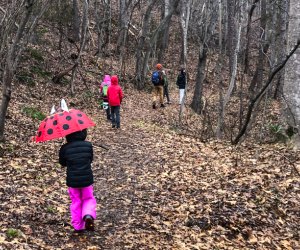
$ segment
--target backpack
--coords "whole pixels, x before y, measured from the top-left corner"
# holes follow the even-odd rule
[[[160,82],[160,75],[158,71],[154,71],[152,74],[151,80],[154,85],[154,86],[158,86]]]
[[[102,95],[103,97],[107,97],[107,91],[109,86],[106,84],[104,85],[103,86],[102,91]]]

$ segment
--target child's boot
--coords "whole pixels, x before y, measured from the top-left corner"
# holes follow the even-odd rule
[[[85,215],[84,217],[85,225],[85,229],[89,231],[94,231],[94,220],[92,216],[90,215]]]

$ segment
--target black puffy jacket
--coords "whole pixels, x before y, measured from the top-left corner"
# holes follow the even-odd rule
[[[67,186],[75,188],[85,187],[89,186],[93,184],[93,175],[92,171],[91,164],[93,160],[93,148],[91,143],[85,140],[87,134],[86,129],[82,131],[76,132],[66,136],[67,143],[63,145],[60,149],[59,154],[59,163],[63,166],[67,166],[67,176],[66,178]]]
[[[177,85],[179,89],[185,89],[186,85],[186,72],[183,70],[181,70],[177,78],[176,85]]]

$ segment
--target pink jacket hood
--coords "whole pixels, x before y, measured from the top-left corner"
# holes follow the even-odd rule
[[[105,75],[103,81],[103,82],[108,83],[112,82],[111,81],[111,79],[110,75]]]
[[[111,79],[110,75],[105,75],[103,80],[100,86],[100,91],[102,89],[104,85],[108,85],[109,87],[111,84]]]

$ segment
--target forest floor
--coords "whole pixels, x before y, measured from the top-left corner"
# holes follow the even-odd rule
[[[37,92],[50,98],[30,100],[31,90],[20,86],[11,103],[7,119],[7,142],[1,146],[2,154],[0,172],[0,211],[2,219],[0,223],[0,249],[164,249],[299,249],[300,201],[300,163],[299,152],[292,151],[283,144],[258,144],[245,142],[238,146],[233,146],[226,142],[214,141],[202,142],[195,137],[182,134],[173,121],[178,118],[177,90],[171,89],[173,103],[165,108],[151,109],[151,94],[144,92],[133,91],[123,100],[121,112],[121,130],[112,129],[103,112],[95,104],[87,105],[85,101],[67,100],[90,116],[97,125],[88,131],[88,140],[93,141],[95,158],[93,165],[95,182],[94,186],[95,194],[98,204],[97,210],[96,229],[94,233],[74,234],[70,223],[69,200],[65,183],[65,170],[58,163],[58,151],[64,139],[38,144],[29,143],[29,139],[37,129],[39,122],[25,116],[21,111],[25,104],[36,102],[46,110],[51,108],[51,97],[56,93],[43,87],[43,91]],[[105,145],[109,150],[102,149],[99,145]]]

